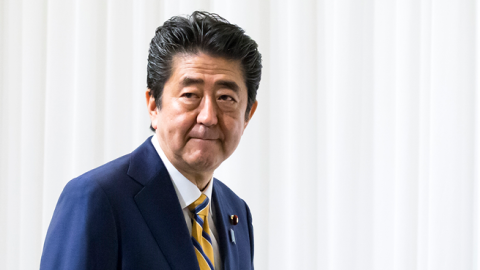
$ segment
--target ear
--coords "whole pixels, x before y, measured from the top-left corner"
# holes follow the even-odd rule
[[[157,129],[157,119],[158,113],[156,104],[155,99],[151,94],[150,89],[147,89],[146,93],[145,94],[147,106],[147,108],[151,121],[151,126],[155,129]]]
[[[256,110],[258,103],[257,99],[252,105],[251,109],[249,113],[248,120],[245,121],[244,125],[244,129],[245,129],[253,116]]]

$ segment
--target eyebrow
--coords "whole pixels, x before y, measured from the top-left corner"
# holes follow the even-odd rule
[[[224,87],[228,89],[232,90],[237,93],[239,92],[239,87],[236,82],[227,80],[220,80],[216,82],[215,81],[215,85]]]
[[[185,77],[182,81],[181,84],[184,88],[185,87],[197,84],[202,84],[205,82],[201,79],[197,79],[189,77]]]
[[[239,87],[237,83],[233,81],[227,80],[220,80],[215,82],[215,86],[219,86],[224,87],[233,91],[237,93],[239,92]],[[190,77],[186,77],[182,80],[181,85],[184,87],[186,87],[197,84],[204,84],[204,83],[203,79],[192,78]]]

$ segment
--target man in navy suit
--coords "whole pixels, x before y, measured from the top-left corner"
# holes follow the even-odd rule
[[[204,269],[201,260],[209,261],[208,269],[253,269],[253,231],[251,213],[246,203],[221,182],[213,177],[214,170],[234,152],[246,127],[257,108],[256,94],[261,76],[261,56],[257,49],[257,44],[237,26],[229,23],[217,15],[204,12],[195,12],[187,17],[173,17],[157,29],[149,49],[146,103],[155,135],[149,138],[133,152],[86,173],[70,181],[61,194],[48,230],[41,261],[41,269]],[[203,226],[203,236],[211,246],[213,255],[207,256],[195,242],[192,232],[192,226]],[[198,221],[195,211],[190,210],[189,206],[201,199],[209,206],[205,219]]]

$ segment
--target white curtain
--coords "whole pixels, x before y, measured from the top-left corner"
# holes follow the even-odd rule
[[[173,15],[186,14],[198,9],[217,13],[245,29],[259,44],[264,63],[263,76],[258,95],[259,107],[236,152],[217,170],[216,175],[247,201],[253,213],[255,232],[255,265],[257,269],[393,270],[461,270],[480,269],[479,245],[480,139],[480,4],[473,0],[237,0],[125,1],[71,0],[0,0],[0,269],[38,269],[44,239],[57,199],[66,182],[84,172],[133,150],[151,134],[144,99],[148,45],[156,28]]]

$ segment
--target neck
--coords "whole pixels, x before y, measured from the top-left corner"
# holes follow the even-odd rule
[[[197,186],[200,191],[203,191],[208,185],[213,177],[213,172],[211,173],[200,173],[202,174],[196,173],[191,174],[193,173],[186,172],[177,168],[182,175],[183,175],[190,181]]]
[[[191,182],[196,185],[199,190],[202,191],[206,188],[213,176],[214,168],[207,168],[200,166],[193,166],[182,161],[182,156],[177,157],[166,147],[163,145],[163,141],[161,140],[159,135],[157,133],[158,141],[159,145],[163,153],[172,165],[184,176]]]

